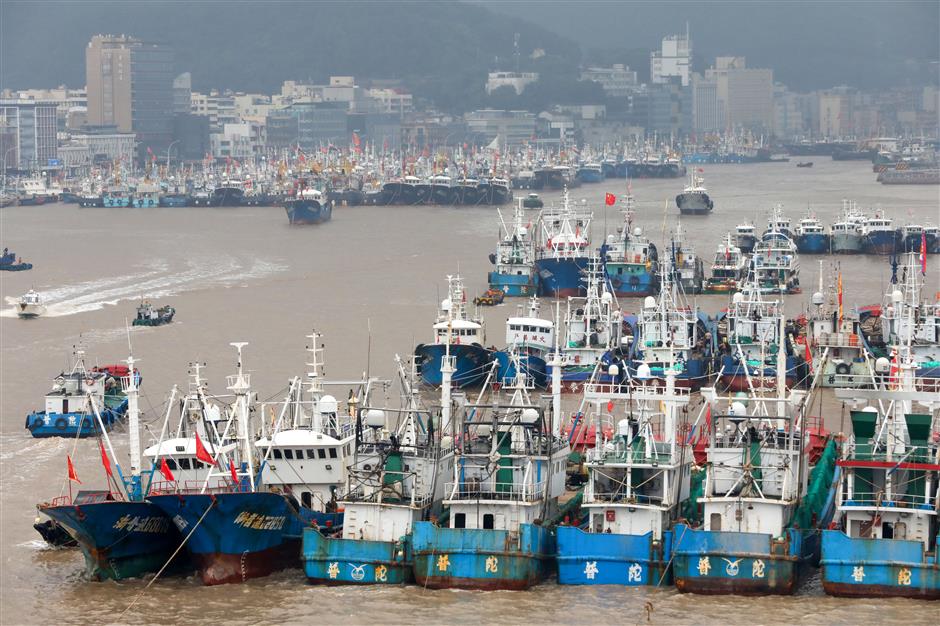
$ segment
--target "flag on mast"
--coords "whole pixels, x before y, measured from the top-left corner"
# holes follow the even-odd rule
[[[78,477],[73,465],[71,458],[68,454],[67,456],[67,462],[68,480],[76,482],[82,485],[82,481]]]

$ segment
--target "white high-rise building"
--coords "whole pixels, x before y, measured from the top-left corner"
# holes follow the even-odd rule
[[[672,35],[662,38],[661,51],[652,51],[651,56],[651,83],[656,84],[662,84],[670,82],[677,77],[681,80],[681,86],[688,86],[690,82],[691,70],[692,44],[687,28],[686,35]]]

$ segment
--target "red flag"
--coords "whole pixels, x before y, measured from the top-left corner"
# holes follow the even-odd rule
[[[808,365],[812,368],[812,356],[808,338],[806,338],[805,345],[805,360]]]
[[[195,433],[196,449],[196,455],[197,459],[209,465],[214,465],[215,463],[213,458],[205,448],[198,433]]]
[[[79,479],[75,470],[70,456],[67,456],[68,480],[76,482],[82,485],[82,481]]]
[[[927,264],[927,247],[926,236],[925,232],[922,232],[922,237],[920,251],[920,259],[921,263],[922,275],[926,276]]]
[[[607,410],[608,412],[612,412],[614,408],[614,403],[611,399],[607,404]]]
[[[113,478],[113,475],[109,459],[107,455],[102,441],[100,439],[99,444],[102,462],[107,474]]]
[[[175,478],[170,469],[167,463],[165,458],[162,458],[161,461],[160,471],[164,478],[168,481],[175,481]]]
[[[704,171],[704,169],[702,168],[698,168],[697,171],[701,173],[705,172]]]
[[[606,205],[610,206],[614,205],[616,201],[616,197],[615,195],[610,193],[606,193],[605,197],[605,201]]]
[[[705,422],[702,427],[698,440],[693,447],[693,454],[694,460],[697,465],[704,465],[707,460],[707,455],[706,448],[708,440],[708,434],[711,424],[711,408],[710,404],[706,408],[706,415]]]
[[[237,473],[236,468],[232,460],[230,460],[229,463],[229,467],[231,475],[233,481],[237,484],[239,481]]]

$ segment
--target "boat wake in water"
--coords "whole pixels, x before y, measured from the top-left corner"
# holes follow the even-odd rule
[[[138,273],[92,280],[69,285],[41,290],[47,309],[43,317],[57,317],[78,314],[101,309],[108,305],[116,305],[122,301],[143,298],[163,298],[183,292],[218,286],[231,286],[285,271],[288,267],[279,261],[271,259],[241,259],[231,256],[219,256],[215,255],[187,259],[183,268],[172,266],[166,259],[160,259],[148,264],[147,270]],[[19,299],[8,296],[5,302],[12,307],[0,311],[1,317],[16,317],[14,306]]]

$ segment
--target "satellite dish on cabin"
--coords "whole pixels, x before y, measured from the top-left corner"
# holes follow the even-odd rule
[[[740,292],[736,292],[732,297],[732,302],[735,304],[739,304],[743,302],[744,300],[744,294]]]
[[[637,368],[637,373],[636,377],[641,380],[646,380],[651,378],[651,370],[648,364],[642,362]]]
[[[533,408],[526,408],[522,410],[520,418],[520,422],[523,424],[533,424],[538,421],[539,415],[538,411]]]
[[[656,299],[652,296],[647,296],[644,300],[644,309],[652,309],[656,308]]]
[[[820,292],[815,292],[812,296],[812,304],[816,306],[821,306],[824,302],[824,295]]]
[[[386,420],[386,416],[384,411],[379,409],[370,409],[366,411],[365,420],[366,425],[373,428],[379,428],[384,427]]]
[[[323,395],[318,403],[318,409],[321,414],[336,414],[338,405],[336,398],[330,395]]]

